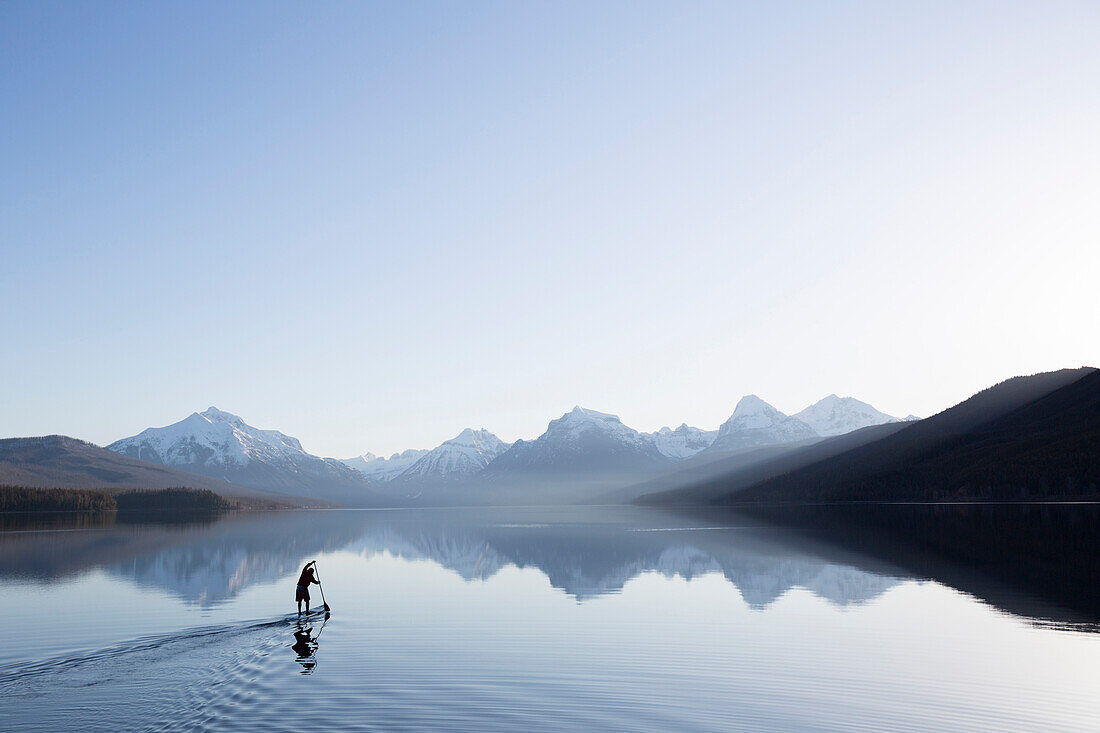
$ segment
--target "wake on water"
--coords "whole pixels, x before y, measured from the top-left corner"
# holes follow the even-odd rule
[[[0,666],[0,693],[4,692],[4,685],[14,682],[20,682],[41,674],[48,674],[90,663],[137,653],[160,650],[170,654],[174,645],[188,645],[201,646],[268,629],[283,627],[288,623],[310,621],[325,617],[324,607],[319,606],[301,614],[296,613],[267,619],[256,619],[217,625],[194,627],[174,632],[144,636],[125,642],[82,654],[56,657],[51,659],[27,663],[19,662]]]
[[[0,730],[25,729],[58,730],[76,728],[87,730],[126,728],[126,721],[140,719],[156,730],[190,729],[213,721],[225,706],[237,706],[264,692],[263,660],[274,652],[290,647],[295,637],[287,631],[301,631],[328,618],[322,606],[302,615],[297,614],[192,628],[170,633],[146,636],[101,649],[39,661],[0,665]]]

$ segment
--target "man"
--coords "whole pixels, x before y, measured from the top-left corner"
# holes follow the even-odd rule
[[[310,597],[308,588],[310,584],[320,584],[315,575],[314,560],[305,565],[298,581],[295,594],[299,615],[303,612],[302,606],[303,600],[305,604],[305,612],[309,612]]]

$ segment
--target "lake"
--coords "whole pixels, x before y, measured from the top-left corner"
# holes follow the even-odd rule
[[[1093,506],[893,508],[875,515],[871,510],[684,514],[630,507],[428,509],[254,513],[175,520],[79,515],[0,519],[0,583],[10,620],[0,654],[0,729],[7,730],[663,730],[1081,730],[1100,730],[1100,644],[1095,555],[1097,512]],[[292,617],[294,583],[304,563],[315,558],[332,615],[300,621]]]

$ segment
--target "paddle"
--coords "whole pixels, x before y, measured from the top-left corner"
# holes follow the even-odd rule
[[[313,561],[310,563],[314,565],[314,576],[317,581],[322,596],[323,606],[326,614],[331,613],[331,609],[325,600],[325,597],[323,591],[323,587],[317,574],[316,569],[316,561]]]

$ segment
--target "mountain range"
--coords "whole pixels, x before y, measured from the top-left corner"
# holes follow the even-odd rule
[[[298,439],[276,430],[254,428],[237,415],[212,406],[165,427],[150,428],[110,444],[107,452],[83,456],[97,447],[74,440],[83,457],[58,464],[29,459],[21,469],[9,461],[7,482],[42,486],[42,476],[53,476],[53,485],[76,487],[145,486],[179,485],[233,492],[238,497],[249,491],[292,497],[291,503],[313,499],[353,506],[424,504],[549,503],[591,502],[606,492],[693,465],[705,464],[743,453],[747,447],[780,449],[820,440],[821,435],[849,427],[897,420],[853,399],[832,396],[803,411],[821,432],[802,419],[785,415],[752,394],[740,400],[729,420],[715,430],[705,430],[685,424],[644,434],[624,424],[617,416],[578,406],[550,422],[542,436],[509,444],[486,429],[466,429],[433,449],[410,449],[384,458],[368,453],[340,461],[307,453]],[[114,465],[113,454],[129,459],[127,479]]]
[[[870,425],[900,422],[853,398],[828,397],[802,411],[826,432],[820,433],[800,418],[788,416],[751,394],[740,400],[729,420],[716,430],[705,430],[685,424],[644,434],[624,424],[617,416],[578,406],[549,423],[545,432],[533,440],[519,440],[510,446],[485,430],[468,430],[430,451],[407,451],[382,460],[369,453],[343,462],[363,472],[390,501],[431,501],[447,503],[567,503],[596,500],[612,490],[691,465],[705,464],[762,447],[786,449],[820,440],[823,435]]]
[[[306,451],[299,440],[280,431],[253,427],[236,414],[212,407],[164,427],[150,428],[106,446],[111,452],[129,458],[153,487],[163,484],[152,479],[158,470],[183,472],[170,483],[204,488],[210,485],[324,500],[354,506],[422,504],[549,503],[592,502],[610,491],[693,466],[709,464],[756,449],[784,451],[851,428],[898,421],[855,399],[830,396],[792,417],[784,414],[754,395],[740,399],[730,418],[714,431],[686,425],[644,433],[624,424],[617,416],[578,406],[552,421],[538,438],[507,443],[486,429],[468,428],[433,449],[410,449],[384,458],[368,453],[342,460],[317,456]],[[115,475],[103,456],[87,460],[88,471],[106,478]],[[88,482],[74,474],[65,482],[57,472],[58,484],[86,486]]]
[[[747,395],[740,400],[730,418],[719,427],[716,438],[707,450],[729,452],[767,445],[812,441],[821,437],[810,425],[797,418],[788,416],[778,410],[755,395]],[[894,420],[886,416],[888,421]]]
[[[342,463],[360,472],[370,480],[385,482],[397,477],[416,462],[420,458],[430,451],[424,449],[408,449],[404,451],[394,453],[388,458],[377,456],[369,452],[349,459],[341,459]]]
[[[468,428],[433,449],[412,449],[383,458],[367,453],[343,461],[309,454],[297,439],[276,430],[257,429],[236,415],[213,407],[162,428],[151,428],[102,448],[61,436],[7,441],[7,453],[0,451],[0,481],[13,484],[83,488],[192,486],[225,493],[252,491],[287,496],[289,504],[307,498],[354,506],[429,504],[541,504],[630,502],[645,494],[645,502],[706,503],[781,501],[876,501],[895,498],[1000,498],[1090,495],[1096,492],[1095,370],[1085,368],[1016,378],[990,388],[932,418],[899,420],[853,398],[830,395],[791,416],[753,395],[744,396],[717,431],[686,425],[644,433],[624,424],[617,416],[578,406],[552,421],[538,438],[507,443],[485,429]]]
[[[672,490],[646,494],[639,501],[656,504],[825,503],[843,502],[1037,500],[1096,497],[1100,492],[1100,371],[1084,367],[1020,377],[1002,382],[936,415],[914,423],[865,428],[747,466],[734,466],[728,472],[711,474],[698,481],[685,481]]]

